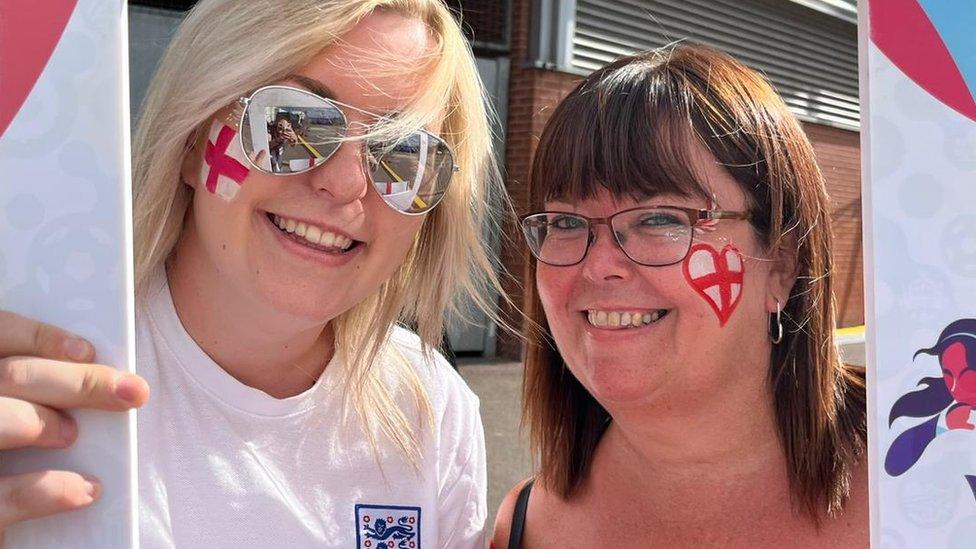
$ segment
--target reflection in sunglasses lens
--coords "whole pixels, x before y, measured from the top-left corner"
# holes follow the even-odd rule
[[[337,149],[346,133],[347,123],[344,115],[335,105],[312,94],[290,89],[271,87],[255,93],[246,109],[241,130],[244,150],[251,158],[257,158],[259,152],[264,151],[259,166],[263,171],[275,174],[291,174],[306,171],[326,161]]]
[[[247,104],[241,124],[241,139],[245,153],[253,159],[259,169],[269,174],[284,175],[304,172],[324,163],[336,152],[346,136],[348,122],[345,113],[334,103],[309,92],[278,86],[270,86],[254,93]],[[423,213],[435,206],[442,198],[450,182],[454,169],[454,160],[450,149],[446,143],[432,134],[422,130],[395,141],[367,141],[364,152],[366,166],[375,188],[389,206],[406,213]]]
[[[453,158],[447,145],[438,138],[426,132],[418,132],[395,142],[369,143],[370,158],[368,163],[371,178],[377,191],[391,207],[407,213],[421,213],[430,209],[442,199],[453,172]]]

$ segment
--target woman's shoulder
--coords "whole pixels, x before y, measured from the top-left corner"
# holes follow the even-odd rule
[[[545,492],[545,488],[536,486],[535,477],[529,477],[515,484],[502,501],[495,516],[495,525],[494,532],[491,537],[491,545],[497,549],[503,549],[508,546],[513,530],[516,531],[516,535],[520,535],[525,526],[525,518],[528,514],[530,494],[536,493],[536,501]],[[522,545],[520,539],[517,548]],[[519,503],[520,498],[524,501]]]
[[[534,478],[530,477],[519,482],[506,494],[497,510],[491,544],[495,549],[502,549],[508,547],[513,525],[515,521],[515,513],[517,504],[519,497],[530,482],[533,482]],[[531,486],[528,490],[532,490]]]

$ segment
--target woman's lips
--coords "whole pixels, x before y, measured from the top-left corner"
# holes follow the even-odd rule
[[[345,264],[360,253],[365,248],[365,244],[359,241],[352,241],[346,249],[334,246],[324,246],[320,244],[314,244],[304,237],[280,228],[275,222],[273,214],[265,213],[260,216],[264,221],[272,235],[279,242],[289,251],[305,259],[330,266],[337,266]]]
[[[618,330],[639,328],[655,323],[668,314],[669,309],[635,310],[619,310],[589,309],[583,311],[586,320],[591,326],[603,329]]]

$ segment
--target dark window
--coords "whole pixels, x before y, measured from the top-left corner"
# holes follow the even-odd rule
[[[182,11],[189,10],[196,2],[196,0],[130,0],[130,4],[143,6]]]
[[[509,24],[511,0],[447,0],[447,4],[456,15],[460,15],[461,24],[466,36],[473,42],[476,50],[484,48],[499,51],[504,51],[508,49],[509,41]]]

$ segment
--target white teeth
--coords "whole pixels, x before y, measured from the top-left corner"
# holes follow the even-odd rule
[[[327,231],[323,231],[321,228],[298,221],[281,217],[273,214],[272,219],[275,225],[283,231],[302,237],[307,241],[313,244],[331,248],[335,247],[345,250],[352,246],[353,240],[345,236]]]
[[[321,234],[321,230],[317,227],[313,226],[309,226],[304,237],[308,241],[317,244],[320,238]]]
[[[665,315],[666,310],[658,310],[648,313],[633,312],[627,311],[623,312],[615,311],[587,310],[587,318],[590,324],[599,327],[624,328],[635,328],[655,322]]]

